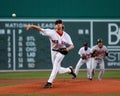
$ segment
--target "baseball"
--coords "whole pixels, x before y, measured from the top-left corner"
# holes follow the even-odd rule
[[[13,12],[12,17],[16,17],[16,14],[14,13]]]

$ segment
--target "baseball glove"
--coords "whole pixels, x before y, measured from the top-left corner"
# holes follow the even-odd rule
[[[86,55],[83,54],[81,57],[82,59],[86,59]]]
[[[99,52],[96,50],[95,49],[94,54],[93,56],[95,60],[99,60],[98,59]]]
[[[68,50],[67,52],[66,48],[58,48],[60,49],[55,50],[57,49],[51,49],[54,51],[60,52],[61,54],[66,55],[68,54]]]

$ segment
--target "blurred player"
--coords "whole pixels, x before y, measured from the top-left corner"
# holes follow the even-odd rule
[[[60,48],[64,48],[64,50],[62,50],[67,52],[73,49],[74,47],[73,43],[70,36],[64,31],[64,26],[62,22],[62,20],[56,20],[55,24],[55,28],[54,30],[50,29],[43,29],[39,26],[32,25],[28,25],[26,28],[28,31],[31,28],[35,29],[43,33],[43,35],[48,37],[50,41],[51,45],[51,56],[53,67],[52,71],[47,83],[45,84],[44,88],[51,88],[52,86],[53,81],[55,78],[57,74],[58,73],[62,74],[65,73],[69,73],[73,75],[74,77],[76,76],[73,71],[73,68],[71,66],[67,68],[61,67],[61,63],[63,59],[65,56],[66,55],[54,50],[58,50]]]
[[[108,60],[108,51],[106,47],[106,46],[103,45],[102,39],[98,39],[97,44],[98,45],[93,46],[91,50],[92,56],[93,57],[92,60],[92,77],[94,77],[94,73],[97,66],[98,65],[99,65],[100,71],[98,76],[98,80],[101,80],[104,73],[105,67],[104,63],[104,59],[107,60]]]
[[[92,80],[91,73],[91,52],[90,54],[91,49],[88,47],[88,43],[86,42],[85,42],[83,47],[80,48],[78,53],[80,56],[80,58],[75,68],[75,74],[78,75],[79,69],[83,64],[86,64],[87,68],[87,78],[90,80]],[[74,76],[73,79],[75,78]]]

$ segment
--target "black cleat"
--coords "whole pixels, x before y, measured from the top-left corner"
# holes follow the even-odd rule
[[[43,88],[52,88],[52,83],[47,82],[44,86]]]
[[[76,78],[76,74],[74,73],[73,68],[72,66],[69,66],[69,68],[71,71],[69,74],[73,75],[72,79],[75,79]]]
[[[92,80],[92,78],[89,78],[87,79]]]

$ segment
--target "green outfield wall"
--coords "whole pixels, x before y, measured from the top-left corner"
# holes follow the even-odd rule
[[[39,70],[52,69],[51,59],[50,52],[50,43],[47,37],[43,36],[40,32],[33,30],[34,29],[27,31],[25,30],[25,26],[29,24],[34,24],[42,27],[43,28],[48,28],[53,29],[54,25],[55,19],[50,19],[46,20],[42,19],[0,19],[0,70],[9,70],[13,71],[20,70]],[[103,40],[103,44],[107,46],[109,53],[108,55],[109,57],[108,61],[105,61],[105,65],[106,69],[120,69],[120,19],[114,20],[108,20],[103,19],[99,20],[90,19],[92,20],[82,19],[63,19],[63,20],[65,27],[65,31],[70,34],[71,37],[75,46],[74,50],[69,52],[69,53],[64,59],[62,63],[62,66],[66,67],[72,65],[74,68],[77,63],[80,57],[79,58],[78,52],[80,47],[82,47],[84,42],[86,41],[89,43],[89,47],[93,47],[92,46],[97,44],[97,39],[100,38]],[[82,67],[84,70],[86,67],[85,63]]]
[[[120,1],[120,0],[0,0],[0,17],[2,18],[6,17],[11,17],[12,12],[17,14],[17,17],[30,18],[30,17],[37,18],[42,18],[40,19],[49,18],[119,18],[120,16],[120,11],[119,13],[120,5],[119,7]]]

